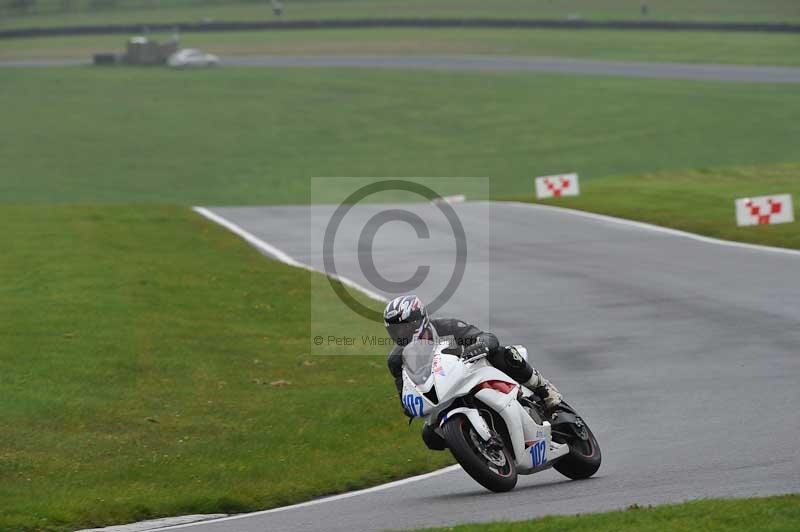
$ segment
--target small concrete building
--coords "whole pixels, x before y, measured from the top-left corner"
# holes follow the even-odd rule
[[[126,52],[123,58],[123,63],[134,65],[158,65],[165,64],[168,57],[178,50],[178,38],[173,38],[163,44],[147,37],[140,36],[131,38],[127,44]]]

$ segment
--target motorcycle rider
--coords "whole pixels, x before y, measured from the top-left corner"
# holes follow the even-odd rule
[[[532,391],[542,399],[549,415],[556,411],[562,399],[560,392],[519,354],[516,349],[502,346],[494,334],[486,332],[462,320],[450,318],[442,319],[430,319],[424,305],[418,297],[412,294],[398,297],[389,302],[384,311],[384,324],[388,333],[395,343],[388,356],[388,367],[394,379],[399,394],[402,395],[403,348],[414,341],[423,340],[439,342],[448,342],[461,358],[469,358],[483,354],[487,354],[487,359],[492,365]],[[443,449],[443,442],[427,424],[423,428],[423,440],[431,449]]]

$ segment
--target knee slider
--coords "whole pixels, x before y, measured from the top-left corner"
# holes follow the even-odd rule
[[[527,366],[527,362],[514,346],[504,347],[503,356],[506,363],[510,368],[519,369],[523,368]]]

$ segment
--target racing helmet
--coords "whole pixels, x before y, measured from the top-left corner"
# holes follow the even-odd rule
[[[384,311],[384,324],[389,335],[399,346],[405,346],[415,340],[423,338],[434,339],[434,332],[426,308],[419,298],[413,294],[398,297],[389,302]]]

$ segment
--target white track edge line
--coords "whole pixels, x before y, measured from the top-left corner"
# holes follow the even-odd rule
[[[357,283],[346,277],[331,274],[300,262],[274,246],[264,241],[232,222],[206,208],[196,206],[191,209],[206,218],[226,228],[252,245],[263,252],[279,261],[291,266],[301,268],[316,273],[320,273],[338,281],[344,285],[361,292],[371,299],[382,302],[388,302],[387,298]]]
[[[292,505],[249,513],[245,513],[216,519],[211,519],[197,522],[154,529],[156,531],[181,529],[199,525],[216,523],[235,520],[302,508],[349,498],[370,493],[378,492],[388,489],[438,476],[461,468],[456,464],[431,472],[363,489],[299,503]]]
[[[697,241],[716,245],[746,249],[750,250],[783,254],[793,256],[800,256],[800,250],[740,242],[709,237],[689,232],[648,223],[564,207],[544,204],[509,201],[504,203],[510,205],[536,209],[551,210],[591,219],[609,222],[691,239]]]

